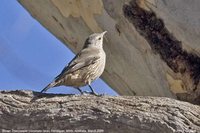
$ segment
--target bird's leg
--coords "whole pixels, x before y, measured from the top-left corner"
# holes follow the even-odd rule
[[[93,94],[97,96],[98,94],[95,92],[90,84],[87,85],[90,87],[90,88],[92,92],[91,94]]]
[[[75,88],[82,94],[83,94],[83,92],[79,87]]]

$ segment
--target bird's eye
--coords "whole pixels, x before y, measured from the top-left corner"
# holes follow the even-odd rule
[[[101,36],[100,38],[97,39],[100,40],[101,40]]]

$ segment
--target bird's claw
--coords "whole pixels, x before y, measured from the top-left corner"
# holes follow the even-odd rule
[[[101,93],[103,94],[99,94],[98,96],[106,96],[108,94],[105,93]]]
[[[84,91],[80,94],[85,95],[87,95],[91,92],[85,91]]]
[[[97,96],[98,96],[100,95],[95,92],[91,92],[90,94]]]
[[[83,91],[83,95],[88,94],[94,95],[97,96],[101,96],[101,94],[98,94],[95,92]]]

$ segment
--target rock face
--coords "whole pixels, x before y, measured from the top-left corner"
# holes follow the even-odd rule
[[[199,15],[200,9],[200,0],[195,0],[191,1],[185,0],[178,0],[174,1],[168,0],[85,0],[44,0],[40,1],[30,0],[18,0],[30,13],[36,19],[66,45],[76,53],[82,48],[85,39],[90,33],[97,32],[108,31],[105,41],[104,47],[107,55],[107,63],[103,78],[107,83],[121,95],[137,95],[160,96],[172,97],[191,102],[200,104],[200,86],[199,82],[200,76],[200,31]]]
[[[114,97],[108,96],[78,95],[42,94],[37,92],[27,91],[20,90],[22,91],[0,91],[0,127],[1,131],[10,131],[11,129],[14,131],[32,131],[40,131],[44,130],[49,131],[57,131],[55,130],[74,132],[79,130],[89,132],[89,130],[95,132],[95,131],[109,133],[131,133],[135,132],[140,133],[176,133],[180,132],[189,133],[200,133],[200,107],[186,102],[183,102],[168,98],[158,97],[123,96],[118,96]]]

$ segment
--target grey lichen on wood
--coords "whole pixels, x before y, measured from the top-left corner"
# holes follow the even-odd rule
[[[107,133],[131,133],[135,132],[142,133],[175,133],[179,132],[198,133],[200,132],[200,107],[189,103],[168,98],[160,97],[124,96],[104,96],[82,95],[47,94],[42,94],[37,92],[21,90],[16,91],[0,91],[0,129],[24,129],[28,130],[33,129],[44,129],[70,130],[80,129],[85,130],[100,129]]]

